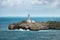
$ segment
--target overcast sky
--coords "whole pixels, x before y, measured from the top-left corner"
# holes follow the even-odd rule
[[[17,16],[18,17],[23,16],[27,16],[29,13],[31,16],[40,17],[60,17],[60,0],[0,0],[0,17],[16,17]]]

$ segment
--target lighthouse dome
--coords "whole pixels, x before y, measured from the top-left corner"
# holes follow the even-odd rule
[[[31,23],[31,20],[27,20],[27,23]]]

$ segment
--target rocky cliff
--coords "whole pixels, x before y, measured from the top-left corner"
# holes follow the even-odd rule
[[[8,29],[12,30],[17,29],[22,29],[27,30],[28,29],[34,31],[41,30],[54,29],[58,29],[59,31],[60,27],[60,22],[54,21],[42,22],[29,23],[22,21],[24,22],[18,23],[14,23],[9,25]]]

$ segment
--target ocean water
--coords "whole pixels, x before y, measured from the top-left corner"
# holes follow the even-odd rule
[[[43,30],[35,31],[23,30],[22,29],[18,30],[17,29],[15,30],[10,30],[8,29],[8,25],[12,23],[17,23],[23,21],[21,20],[26,20],[28,18],[26,17],[15,18],[13,17],[0,17],[0,40],[60,40],[60,30]],[[60,21],[60,17],[31,17],[31,20],[35,20],[36,22],[40,22],[53,21]]]

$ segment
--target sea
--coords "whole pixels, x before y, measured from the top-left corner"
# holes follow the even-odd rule
[[[52,29],[48,30],[44,30],[34,31],[19,29],[18,31],[18,29],[14,30],[9,30],[8,28],[9,24],[21,22],[23,20],[27,20],[27,17],[0,17],[0,40],[60,40],[60,30],[50,30]],[[31,17],[31,20],[33,20],[37,22],[41,22],[54,21],[59,21],[60,23],[60,17]]]

